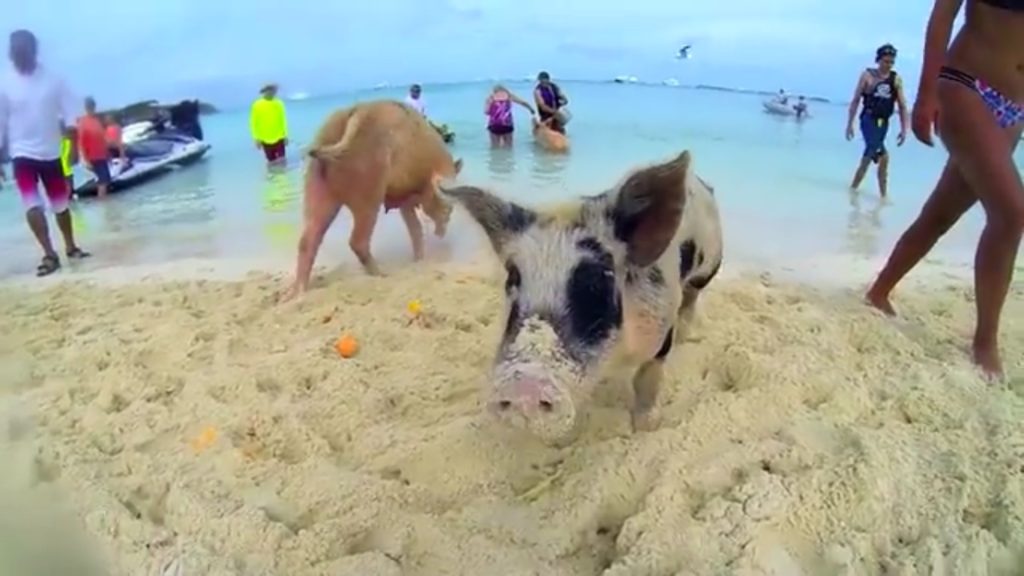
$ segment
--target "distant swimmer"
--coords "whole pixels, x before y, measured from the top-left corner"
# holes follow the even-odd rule
[[[250,127],[252,136],[258,150],[262,150],[269,166],[286,162],[286,149],[288,142],[288,134],[286,113],[284,104],[277,96],[278,86],[271,83],[262,87],[260,91],[260,97],[253,102],[250,115]]]
[[[489,133],[492,146],[498,147],[511,145],[514,128],[514,122],[512,104],[516,104],[529,110],[531,116],[535,114],[534,108],[530,104],[513,93],[501,84],[496,84],[484,102],[484,113],[488,118],[487,129]]]
[[[677,59],[688,59],[691,57],[690,52],[692,45],[687,44],[679,49],[676,55]]]
[[[854,136],[853,124],[859,105],[863,102],[860,117],[860,130],[866,146],[850,187],[855,190],[859,187],[871,162],[878,164],[877,174],[880,196],[887,196],[887,183],[889,156],[885,146],[885,140],[888,130],[890,118],[898,106],[901,127],[897,139],[897,145],[901,146],[905,139],[908,124],[906,108],[901,79],[893,69],[897,51],[890,43],[877,48],[875,60],[879,67],[865,69],[859,76],[849,108],[846,136],[847,140],[852,140]]]
[[[1011,289],[1017,255],[1024,228],[1024,191],[1019,166],[1013,156],[1024,126],[1024,3],[1020,0],[966,0],[966,17],[950,43],[962,0],[935,0],[927,27],[922,68],[912,115],[914,136],[928,146],[934,145],[932,131],[935,126],[949,156],[936,185],[917,217],[898,240],[889,259],[866,296],[871,305],[890,316],[896,314],[889,298],[894,287],[916,266],[967,211],[980,203],[985,219],[974,259],[976,322],[972,345],[973,361],[989,379],[1001,379],[1004,375],[999,343],[999,330],[1003,305]]]

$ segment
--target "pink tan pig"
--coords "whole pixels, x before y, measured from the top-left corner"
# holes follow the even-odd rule
[[[634,401],[631,411],[633,430],[646,430],[656,426],[654,412],[665,359],[692,319],[698,296],[717,273],[722,262],[723,246],[719,214],[712,188],[693,173],[690,153],[686,150],[672,160],[632,172],[613,190],[546,209],[527,208],[470,185],[442,189],[443,194],[461,204],[483,229],[507,274],[505,327],[487,387],[487,407],[499,419],[550,442],[566,441],[576,432],[577,412],[596,386],[632,382]]]

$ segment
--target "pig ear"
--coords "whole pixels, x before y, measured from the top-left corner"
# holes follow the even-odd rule
[[[640,267],[653,264],[668,247],[678,228],[682,216],[686,193],[686,180],[691,160],[689,151],[685,151],[676,158],[666,163],[645,168],[630,175],[620,187],[610,212],[615,236],[627,245],[627,258],[630,263]]]
[[[462,205],[485,231],[496,253],[502,254],[505,245],[513,237],[523,232],[537,220],[537,214],[533,211],[502,199],[482,189],[471,186],[459,186],[450,188],[440,188],[442,194]]]

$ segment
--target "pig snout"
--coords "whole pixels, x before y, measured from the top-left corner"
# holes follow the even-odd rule
[[[556,381],[540,367],[526,366],[510,370],[499,376],[488,403],[488,410],[499,419],[515,427],[525,429],[544,439],[555,441],[565,436],[572,430],[575,420],[575,409],[572,399]]]

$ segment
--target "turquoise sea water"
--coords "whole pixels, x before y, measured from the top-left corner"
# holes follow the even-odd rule
[[[765,114],[758,95],[656,86],[585,83],[563,83],[574,117],[568,128],[573,148],[568,156],[551,156],[535,149],[527,130],[529,117],[517,111],[517,140],[512,150],[490,150],[481,105],[491,86],[485,83],[424,87],[430,118],[447,124],[458,133],[452,152],[466,161],[461,181],[484,185],[526,203],[600,191],[618,181],[629,169],[691,149],[699,174],[714,185],[722,210],[728,252],[733,259],[769,266],[839,254],[867,258],[884,256],[930,192],[945,159],[942,149],[930,149],[910,140],[901,148],[895,148],[895,125],[888,141],[892,155],[889,202],[880,202],[872,172],[858,195],[846,190],[863,144],[844,140],[846,105],[811,103],[811,118],[801,123]],[[329,111],[357,100],[404,96],[404,87],[288,102],[291,139],[289,171],[270,174],[248,136],[247,110],[230,111],[204,118],[204,130],[213,148],[203,163],[101,201],[80,201],[75,208],[81,242],[96,254],[89,269],[197,257],[292,257],[298,232],[301,176],[300,150]],[[0,190],[0,240],[6,253],[0,264],[0,276],[33,272],[39,256],[24,222],[18,196],[9,185]],[[970,260],[980,227],[981,215],[976,209],[939,245],[935,255],[954,262]],[[407,258],[406,235],[398,216],[392,213],[381,219],[374,242],[379,254]],[[340,218],[323,249],[327,258],[347,258],[348,217]],[[509,87],[528,98],[531,85],[511,83]],[[459,243],[459,234],[452,234],[447,244]]]

